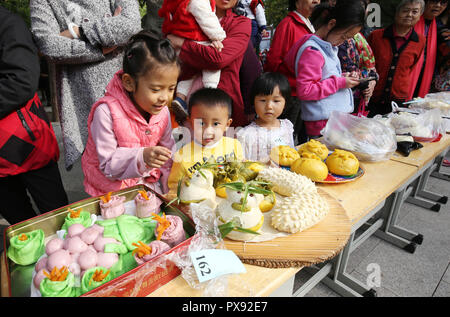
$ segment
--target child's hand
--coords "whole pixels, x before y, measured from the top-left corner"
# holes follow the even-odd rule
[[[346,80],[346,88],[352,88],[356,86],[360,83],[358,79],[354,77],[348,76],[344,76],[344,77]]]
[[[144,149],[143,155],[144,161],[148,166],[150,168],[159,168],[165,164],[167,160],[171,158],[172,153],[171,152],[168,148],[161,146],[154,146],[152,147],[148,147]]]
[[[217,51],[221,52],[224,46],[223,46],[222,42],[218,40],[215,40],[211,42],[211,45],[215,48],[216,48]]]

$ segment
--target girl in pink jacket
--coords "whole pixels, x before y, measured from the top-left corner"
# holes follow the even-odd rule
[[[360,0],[351,0],[347,1],[337,2],[336,6],[332,7],[327,4],[322,4],[316,7],[312,19],[316,30],[314,34],[305,35],[297,41],[285,56],[285,62],[296,75],[296,94],[301,103],[301,118],[304,122],[308,138],[316,138],[321,135],[321,131],[325,126],[332,111],[336,111],[349,113],[353,111],[354,107],[353,95],[351,89],[359,84],[359,80],[351,74],[341,72],[341,66],[338,56],[338,46],[359,32],[364,23],[365,10]]]
[[[180,69],[175,51],[168,40],[163,40],[147,31],[142,31],[131,38],[125,50],[123,62],[123,70],[118,71],[107,86],[105,95],[94,104],[88,118],[89,137],[82,158],[85,191],[92,196],[99,196],[111,191],[115,191],[138,184],[144,184],[160,193],[168,192],[167,179],[172,164],[171,155],[175,145],[173,138],[169,111],[167,105],[173,97]]]

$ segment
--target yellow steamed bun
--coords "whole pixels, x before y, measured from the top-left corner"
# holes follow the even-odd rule
[[[307,177],[313,181],[321,181],[327,178],[328,174],[328,169],[326,164],[315,154],[307,152],[303,152],[300,158],[295,161],[291,166],[291,171],[296,172],[294,173],[300,174]]]
[[[308,152],[316,154],[319,158],[323,161],[328,157],[329,151],[327,147],[323,144],[315,139],[311,139],[311,140],[299,146],[298,151],[300,155],[304,152]]]
[[[326,159],[326,164],[330,172],[337,175],[348,176],[356,174],[359,168],[359,162],[353,153],[343,150],[337,149]]]
[[[284,166],[291,166],[291,165],[294,161],[300,157],[300,156],[296,149],[286,145],[281,145],[271,149],[270,156],[270,157],[273,161],[279,165]]]

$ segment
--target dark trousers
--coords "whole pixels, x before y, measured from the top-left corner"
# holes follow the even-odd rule
[[[308,139],[304,122],[301,118],[301,101],[296,97],[292,97],[290,105],[285,109],[279,119],[289,119],[292,123],[294,127],[294,144],[297,145],[305,143]]]
[[[256,20],[252,19],[251,22],[252,27],[251,34],[251,39],[254,49],[255,47],[256,52],[259,52],[259,46],[262,39],[261,34],[259,30],[258,24],[257,24]]]
[[[40,213],[47,212],[68,204],[68,200],[67,195],[63,186],[58,166],[56,162],[55,161],[42,168],[17,175],[4,177],[0,177],[0,214],[8,221],[10,225],[23,221],[36,216],[37,214],[32,205],[27,192],[31,195]]]

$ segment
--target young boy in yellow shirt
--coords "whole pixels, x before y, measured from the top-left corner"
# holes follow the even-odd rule
[[[169,192],[169,196],[176,194],[179,179],[186,175],[190,175],[196,171],[202,164],[212,158],[218,163],[223,162],[231,158],[239,160],[243,160],[243,153],[241,143],[236,139],[224,136],[232,121],[231,117],[232,113],[232,99],[224,91],[214,88],[202,88],[192,94],[189,100],[189,122],[193,131],[193,140],[189,143],[185,145],[175,153],[172,168],[168,180]]]

